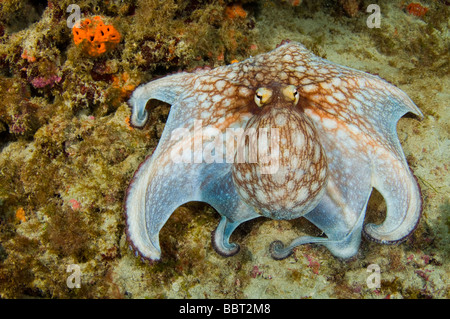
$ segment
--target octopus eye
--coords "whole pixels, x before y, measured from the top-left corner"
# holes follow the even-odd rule
[[[256,91],[254,99],[256,104],[260,107],[269,102],[272,95],[272,90],[265,88],[260,88],[256,90]]]
[[[290,86],[286,86],[282,91],[283,94],[287,100],[295,102],[294,103],[295,106],[298,103],[299,99],[299,94],[296,87],[293,85],[288,85]]]

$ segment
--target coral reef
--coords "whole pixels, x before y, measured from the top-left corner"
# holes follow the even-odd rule
[[[368,298],[450,298],[448,287],[450,208],[448,162],[449,137],[448,122],[449,65],[447,40],[449,8],[444,1],[421,0],[420,5],[428,9],[421,17],[408,13],[406,1],[379,1],[382,17],[380,29],[366,27],[368,1],[255,1],[208,0],[204,1],[158,0],[107,1],[89,0],[78,1],[82,20],[97,16],[120,32],[120,41],[94,58],[73,42],[73,30],[67,26],[69,0],[55,1],[5,0],[0,2],[0,178],[0,298]],[[143,130],[131,129],[127,123],[130,111],[126,101],[135,87],[156,77],[180,70],[222,65],[273,49],[284,39],[299,41],[317,54],[334,62],[379,75],[404,90],[426,115],[424,121],[404,117],[398,124],[399,136],[408,161],[418,178],[424,196],[424,215],[415,234],[402,246],[383,246],[364,241],[356,258],[346,262],[334,259],[325,249],[301,247],[287,260],[273,261],[265,249],[275,237],[286,241],[304,234],[319,236],[320,231],[304,220],[282,221],[255,220],[238,228],[232,239],[242,243],[243,251],[237,256],[225,259],[216,255],[210,246],[210,234],[220,217],[209,205],[190,203],[178,208],[161,231],[162,262],[152,265],[143,263],[127,249],[122,206],[126,188],[136,167],[157,145],[171,106],[162,103],[149,103],[149,122]],[[381,196],[375,190],[368,205],[368,223],[383,221],[386,208]],[[374,263],[381,267],[381,288],[367,287],[367,266]],[[81,272],[81,289],[67,287],[67,266],[77,264]],[[358,4],[357,11],[344,8],[344,4]],[[238,13],[229,17],[227,8],[237,8]]]

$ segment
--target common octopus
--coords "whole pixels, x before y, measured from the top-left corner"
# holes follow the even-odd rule
[[[289,220],[304,217],[324,232],[322,237],[302,236],[285,245],[280,241],[271,242],[270,251],[273,259],[287,258],[297,246],[310,243],[324,245],[335,257],[348,258],[355,255],[359,249],[362,233],[367,238],[382,244],[395,244],[403,241],[415,230],[421,215],[422,203],[420,188],[407,163],[396,133],[396,124],[405,113],[411,112],[422,118],[422,113],[403,91],[376,76],[336,64],[316,56],[299,43],[285,41],[274,50],[227,66],[177,73],[140,86],[134,91],[129,101],[132,111],[131,124],[143,128],[147,119],[146,103],[152,98],[172,105],[164,130],[154,153],[141,164],[130,183],[124,205],[130,247],[144,259],[157,260],[161,258],[159,232],[177,207],[192,200],[209,203],[222,217],[212,236],[213,247],[222,256],[231,256],[239,252],[239,245],[230,241],[231,234],[243,222],[262,216],[277,220]],[[380,224],[363,223],[372,188],[377,188],[387,203],[386,219]]]

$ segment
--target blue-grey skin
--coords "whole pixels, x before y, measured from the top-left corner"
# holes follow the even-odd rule
[[[357,254],[362,232],[370,239],[383,244],[399,243],[412,233],[420,219],[422,204],[420,189],[406,161],[396,133],[396,122],[408,111],[422,117],[422,113],[404,92],[376,76],[338,65],[315,56],[299,43],[287,42],[268,53],[255,56],[241,62],[211,70],[198,70],[192,73],[183,72],[150,82],[137,88],[129,101],[132,108],[131,123],[136,127],[143,127],[147,119],[146,103],[153,98],[173,105],[159,143],[153,154],[137,170],[128,190],[125,205],[128,238],[131,246],[143,259],[160,260],[159,232],[176,208],[189,201],[202,201],[211,205],[222,217],[212,239],[215,250],[226,257],[238,253],[239,245],[230,242],[231,233],[243,222],[262,216],[280,219],[306,218],[323,231],[326,237],[301,236],[286,246],[276,240],[271,246],[272,257],[279,259],[287,257],[296,246],[311,243],[325,245],[335,257],[348,258]],[[223,133],[229,128],[260,127],[264,124],[278,123],[275,118],[281,114],[290,120],[286,125],[278,125],[282,133],[293,142],[280,145],[281,171],[271,177],[261,175],[259,163],[205,162],[193,139],[199,137],[195,123],[201,120],[204,131],[213,128]],[[386,220],[379,225],[363,224],[367,205],[373,186],[382,194],[387,204]],[[190,163],[175,163],[172,157],[191,145]],[[258,103],[260,88],[273,94],[265,103]],[[189,139],[174,138],[176,132],[190,133]],[[200,145],[205,147],[212,142],[204,137]],[[292,202],[305,194],[309,196],[305,201]],[[286,180],[275,188],[274,180]],[[306,174],[293,174],[301,168]],[[289,100],[290,93],[300,98]],[[274,212],[267,211],[268,207],[274,207]]]

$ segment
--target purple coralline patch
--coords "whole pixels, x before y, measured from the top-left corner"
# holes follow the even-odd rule
[[[12,116],[12,123],[10,127],[10,132],[13,134],[19,135],[23,135],[26,131],[27,124],[26,123],[27,121],[25,116],[17,114],[16,114]]]
[[[61,81],[61,77],[60,77],[56,75],[52,75],[52,76],[48,78],[42,77],[37,77],[32,80],[31,83],[35,88],[42,88],[46,86],[54,87],[52,86],[56,83],[58,83]]]

